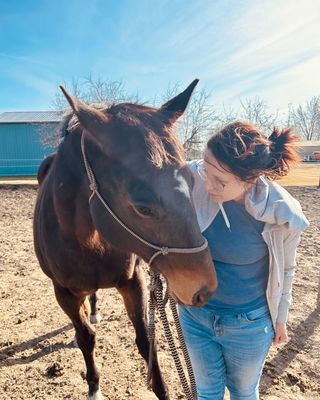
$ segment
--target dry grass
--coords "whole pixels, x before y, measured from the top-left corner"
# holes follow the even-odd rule
[[[6,185],[10,184],[15,185],[35,185],[39,182],[37,182],[37,178],[34,176],[27,176],[5,177],[1,177],[0,175],[0,185]]]
[[[301,163],[292,169],[287,177],[283,178],[280,182],[282,186],[318,186],[320,177],[320,163]],[[36,177],[0,177],[0,185],[3,184],[32,185],[36,185],[37,181]]]
[[[301,163],[292,169],[288,175],[279,182],[283,186],[318,186],[320,177],[320,163]]]

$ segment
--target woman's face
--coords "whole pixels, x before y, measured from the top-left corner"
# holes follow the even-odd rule
[[[206,189],[213,199],[216,202],[220,203],[233,200],[243,203],[244,201],[244,196],[246,191],[252,184],[243,181],[231,172],[229,170],[224,164],[219,163],[217,159],[212,154],[210,150],[206,149],[204,153],[204,158],[203,169]]]

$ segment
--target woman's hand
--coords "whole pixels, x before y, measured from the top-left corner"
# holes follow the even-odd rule
[[[278,346],[281,344],[285,343],[288,341],[288,337],[287,332],[286,323],[276,323],[276,329],[275,336],[273,340],[273,345]]]

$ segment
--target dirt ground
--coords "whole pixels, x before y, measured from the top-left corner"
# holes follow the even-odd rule
[[[50,281],[40,270],[33,251],[32,232],[33,209],[36,195],[36,187],[0,186],[0,338],[0,399],[13,400],[24,399],[85,399],[87,388],[84,379],[84,363],[79,350],[70,345],[74,334],[71,324],[56,303]],[[303,234],[301,245],[298,251],[298,267],[294,285],[294,300],[291,310],[289,324],[290,341],[280,349],[273,348],[266,364],[261,384],[261,399],[266,400],[280,400],[320,399],[320,288],[319,284],[320,222],[320,192],[314,187],[290,187],[290,192],[299,199],[312,226]],[[151,400],[157,399],[145,386],[146,368],[135,347],[133,329],[126,315],[120,298],[115,290],[101,291],[99,305],[103,319],[97,330],[97,347],[98,361],[101,367],[101,386],[106,400],[142,399]],[[173,400],[184,399],[175,370],[163,338],[159,333],[159,359]],[[158,332],[162,330],[158,324]]]

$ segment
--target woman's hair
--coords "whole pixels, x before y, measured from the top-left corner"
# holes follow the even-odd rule
[[[301,160],[297,153],[297,147],[296,143],[299,137],[293,134],[292,128],[279,129],[274,127],[272,134],[268,137],[258,128],[248,123],[239,121],[236,121],[227,125],[213,134],[207,143],[207,147],[218,161],[226,166],[234,175],[238,176],[241,180],[249,182],[262,175],[272,180],[279,179],[288,174],[291,165],[298,163]]]

